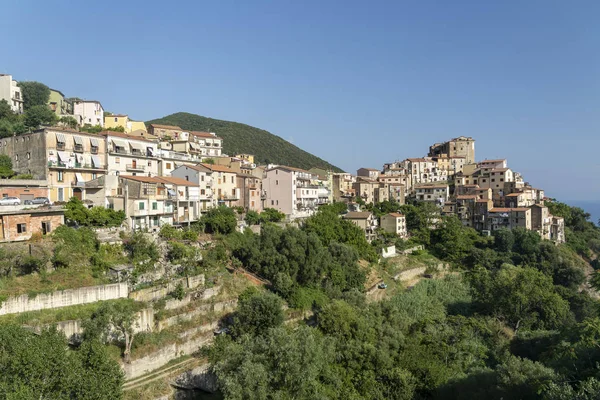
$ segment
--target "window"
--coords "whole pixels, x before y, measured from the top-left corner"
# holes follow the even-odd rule
[[[138,207],[139,210],[144,210],[145,208],[145,203],[143,202],[139,202]]]
[[[277,179],[276,181],[276,185],[279,185],[279,181]]]
[[[279,204],[277,199],[276,201],[276,205],[278,205]]]
[[[64,188],[58,188],[58,201],[64,201]]]
[[[274,205],[274,200],[271,200],[271,205]]]
[[[148,166],[151,167],[152,166],[152,162],[150,161],[148,161]]]
[[[116,116],[114,119],[114,122],[118,122],[118,118]]]
[[[235,177],[231,176],[231,181],[232,185],[234,182],[234,178]]]
[[[26,224],[22,223],[21,224],[17,224],[17,232],[20,233],[25,233],[27,231],[26,228]]]
[[[64,180],[64,172],[62,171],[58,171],[57,174],[57,181],[59,182],[63,182]]]
[[[206,193],[205,189],[201,189],[201,195],[205,195],[205,191]]]
[[[91,123],[91,118],[89,118],[88,121],[89,122]]]
[[[203,175],[201,175],[201,181],[204,182],[205,178],[205,176]]]
[[[189,176],[185,176],[186,181],[189,181]]]
[[[18,155],[19,154],[15,155],[15,161],[18,161]]]
[[[166,169],[171,169],[171,163],[166,163]]]
[[[158,210],[158,204],[157,202],[153,202],[152,205],[152,210]]]
[[[30,157],[30,152],[27,152],[26,155],[26,156],[29,161]]]
[[[97,173],[92,173],[92,179],[97,179]]]
[[[120,164],[120,157],[115,157],[115,164]]]

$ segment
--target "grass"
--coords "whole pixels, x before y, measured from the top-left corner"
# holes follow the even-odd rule
[[[153,400],[166,395],[171,395],[174,393],[174,389],[170,385],[168,379],[160,379],[139,387],[135,389],[124,392],[124,400]]]
[[[51,273],[39,274],[33,274],[15,277],[4,278],[0,279],[0,297],[16,296],[26,294],[33,296],[44,293],[49,293],[55,291],[89,286],[93,286],[107,283],[106,279],[97,278],[93,277],[91,268],[69,268],[59,269]]]
[[[50,324],[62,321],[75,320],[82,320],[90,317],[93,313],[103,302],[96,302],[94,303],[77,305],[59,308],[41,310],[15,314],[4,315],[0,316],[0,324],[5,323],[12,323],[26,325],[43,325]],[[107,300],[107,302],[126,302],[130,299],[117,299],[115,300]],[[141,309],[144,303],[139,303]]]

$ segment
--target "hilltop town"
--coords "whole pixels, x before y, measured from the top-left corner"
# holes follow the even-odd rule
[[[26,176],[31,179],[4,180],[0,186],[2,197],[18,197],[20,205],[3,207],[1,241],[27,240],[34,232],[47,233],[62,223],[58,209],[23,211],[23,204],[37,197],[47,197],[50,203],[60,204],[74,197],[91,207],[100,206],[125,213],[125,223],[129,229],[159,229],[163,224],[184,225],[196,221],[208,210],[220,206],[234,207],[259,213],[269,207],[284,213],[288,222],[312,216],[322,205],[337,202],[348,203],[352,212],[343,217],[361,226],[369,240],[375,239],[377,227],[407,237],[405,218],[397,212],[377,220],[364,206],[389,201],[402,205],[411,201],[432,203],[438,207],[441,215],[457,215],[464,225],[487,235],[498,229],[520,227],[538,232],[542,238],[561,243],[565,240],[564,219],[550,214],[544,203],[544,191],[531,186],[521,174],[509,168],[507,160],[476,160],[475,139],[463,136],[431,145],[426,155],[392,162],[382,161],[382,168],[361,168],[355,173],[337,173],[317,168],[305,170],[283,165],[257,165],[252,154],[223,154],[223,139],[215,132],[186,131],[179,127],[144,123],[132,120],[125,114],[106,113],[100,101],[65,98],[61,91],[50,89],[47,107],[56,115],[53,126],[40,126],[0,139],[0,154],[9,157],[16,176]],[[0,99],[7,101],[15,114],[23,113],[23,98],[20,88],[9,74],[0,77]]]

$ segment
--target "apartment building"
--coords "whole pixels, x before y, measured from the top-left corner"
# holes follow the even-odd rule
[[[377,220],[373,214],[369,212],[349,212],[342,216],[343,219],[353,223],[364,231],[366,240],[369,242],[377,238],[376,230],[378,225]]]
[[[158,137],[162,140],[171,140],[177,138],[179,134],[183,131],[179,126],[175,126],[158,124],[149,124],[147,128],[148,133]]]
[[[107,195],[108,207],[117,210],[123,210],[127,217],[126,222],[131,229],[149,229],[158,230],[162,224],[173,224],[174,220],[174,207],[173,198],[169,196],[165,183],[157,177],[139,176],[126,176],[122,175],[117,178],[118,182],[116,193],[110,193]]]
[[[357,170],[357,176],[369,178],[375,180],[379,177],[380,173],[381,173],[380,170],[371,168],[361,168]]]
[[[222,154],[222,139],[213,133],[203,132],[190,132],[183,131],[179,132],[175,132],[173,137],[170,137],[169,140],[162,139],[161,144],[161,148],[172,150],[176,152],[190,154],[202,158],[220,157]]]
[[[437,164],[439,169],[446,171],[448,176],[452,176],[457,173],[462,171],[464,166],[467,162],[466,161],[466,157],[458,156],[454,156],[450,157],[444,153],[439,156],[431,157]]]
[[[529,230],[533,229],[532,228],[531,208],[500,208],[494,207],[488,211],[487,220],[487,231],[493,231],[501,229],[513,229],[519,227]]]
[[[380,183],[376,180],[370,178],[364,177],[357,177],[356,181],[353,185],[354,191],[357,197],[360,197],[366,204],[372,203],[376,203],[380,196],[378,195],[380,194],[378,190],[380,187]]]
[[[354,182],[356,181],[356,177],[351,174],[347,173],[332,173],[332,195],[333,201],[346,203],[354,201],[356,194],[355,190],[353,186]]]
[[[443,181],[447,181],[448,177],[448,172],[438,167],[437,162],[430,158],[410,158],[400,162],[400,167],[406,170],[411,177],[410,182],[412,186],[408,189],[412,191],[416,185]]]
[[[174,210],[173,219],[174,224],[184,224],[193,221],[197,221],[200,217],[200,210],[198,206],[200,199],[200,188],[198,184],[180,178],[160,176],[155,178],[164,184],[167,192],[168,198],[172,201]]]
[[[459,136],[461,137],[454,138],[446,142],[440,143],[436,143],[429,148],[429,157],[438,157],[444,155],[450,158],[453,157],[464,157],[466,163],[475,163],[475,140],[471,137]]]
[[[155,176],[159,175],[158,142],[141,137],[131,136],[124,133],[108,131],[99,134],[106,139],[107,150],[107,174],[112,175]]]
[[[52,111],[56,114],[58,118],[65,116],[73,116],[73,104],[70,100],[66,99],[64,95],[61,91],[54,89],[50,89],[50,93],[48,103],[48,105]]]
[[[48,194],[51,201],[68,201],[69,197],[75,197],[86,200],[85,182],[94,179],[106,173],[106,150],[105,143],[101,136],[70,130],[47,128],[32,133],[0,139],[0,154],[8,155],[13,163],[13,170],[20,174],[31,174],[34,179],[46,180],[48,184]]]
[[[421,201],[433,202],[441,207],[449,198],[449,188],[448,184],[444,183],[440,183],[438,184],[423,184],[415,186],[415,196],[416,200]]]
[[[104,109],[99,101],[91,100],[75,100],[73,103],[73,116],[77,119],[80,126],[88,125],[95,126],[104,126]]]
[[[316,176],[305,170],[297,168],[285,166],[273,166],[265,171],[265,177],[263,180],[263,189],[266,193],[264,207],[274,208],[285,214],[289,218],[293,219],[307,217],[311,215],[316,211],[318,204],[318,186],[311,182],[315,180]]]
[[[404,215],[400,213],[389,213],[384,215],[380,219],[380,226],[384,231],[395,234],[401,237],[407,237],[407,232],[406,219]]]
[[[201,210],[205,210],[220,205],[233,206],[240,198],[240,189],[236,186],[237,182],[237,174],[232,170],[224,166],[201,163],[193,166],[187,165],[183,165],[172,171],[171,176],[187,180],[198,184],[200,188],[200,196]]]
[[[246,210],[251,210],[259,213],[263,211],[263,199],[266,199],[266,194],[262,189],[262,179],[254,176],[239,173],[236,177],[236,185],[239,190],[240,198],[234,205],[243,207]]]
[[[12,111],[18,114],[23,113],[23,105],[24,103],[22,95],[21,89],[18,85],[17,81],[13,80],[12,76],[7,74],[0,74],[0,101],[5,100],[10,106]]]

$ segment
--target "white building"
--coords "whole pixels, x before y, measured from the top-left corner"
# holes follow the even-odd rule
[[[16,113],[23,113],[23,99],[20,86],[19,88],[16,81],[12,79],[12,76],[7,74],[0,74],[0,100],[6,100],[11,107],[12,111]]]
[[[106,131],[101,133],[106,139],[107,169],[107,175],[125,175],[153,177],[157,176],[159,171],[158,144],[157,142],[140,137],[133,137],[123,133]]]
[[[104,111],[102,106],[99,101],[87,100],[76,100],[73,104],[73,113],[79,124],[83,126],[87,124],[93,126],[99,126],[104,127]]]

